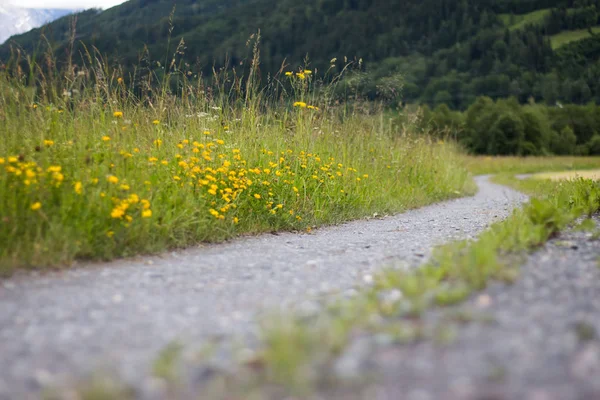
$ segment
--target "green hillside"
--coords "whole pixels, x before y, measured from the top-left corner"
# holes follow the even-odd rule
[[[585,30],[600,23],[600,0],[306,0],[302,2],[287,0],[132,0],[103,12],[92,10],[78,14],[74,51],[75,57],[94,46],[110,63],[122,65],[130,72],[136,67],[161,68],[148,60],[164,62],[172,56],[178,43],[185,42],[178,57],[189,64],[188,70],[194,74],[210,75],[214,68],[240,66],[249,55],[248,37],[261,30],[261,71],[264,77],[276,74],[284,64],[293,69],[302,66],[308,56],[311,68],[323,71],[331,67],[330,61],[335,58],[334,72],[343,70],[346,60],[363,60],[353,65],[354,77],[345,81],[348,89],[368,99],[381,98],[392,103],[400,101],[446,104],[453,108],[465,108],[482,94],[493,98],[516,97],[522,104],[532,99],[553,104],[557,101],[580,103],[600,100],[600,65],[597,53],[581,48],[578,39],[556,47],[556,37],[566,31]],[[40,52],[40,34],[46,35],[60,63],[68,52],[72,18],[63,18],[44,27],[16,37],[0,48],[0,58],[10,66],[14,63],[14,49],[21,48],[29,54]],[[402,91],[387,90],[402,81]],[[594,41],[600,40],[588,34],[580,38]]]

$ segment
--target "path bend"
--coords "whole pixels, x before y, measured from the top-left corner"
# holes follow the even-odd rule
[[[511,189],[491,183],[487,177],[476,177],[479,192],[474,196],[440,203],[382,219],[362,220],[316,230],[311,234],[286,233],[238,239],[224,244],[203,246],[156,256],[135,258],[37,276],[20,276],[0,282],[0,399],[35,398],[43,386],[93,371],[104,365],[111,365],[127,380],[147,368],[159,350],[174,340],[197,344],[214,335],[243,335],[254,331],[256,318],[261,311],[308,301],[316,297],[350,290],[381,267],[396,263],[416,265],[426,258],[434,246],[456,239],[473,238],[492,223],[508,216],[512,209],[526,200],[526,196]]]

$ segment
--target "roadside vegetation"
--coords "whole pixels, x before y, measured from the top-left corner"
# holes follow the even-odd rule
[[[68,265],[76,259],[103,260],[211,241],[221,241],[237,235],[279,230],[305,230],[319,224],[333,224],[370,215],[392,213],[472,192],[473,188],[457,145],[413,134],[410,124],[394,125],[373,105],[350,107],[333,105],[318,75],[307,69],[287,69],[280,80],[267,87],[258,85],[258,51],[255,47],[253,64],[243,79],[233,71],[215,72],[211,86],[188,80],[184,64],[179,64],[176,53],[165,75],[147,75],[135,85],[127,86],[121,72],[88,55],[86,63],[46,74],[33,63],[27,76],[18,69],[0,71],[0,131],[4,132],[0,147],[0,272],[7,274],[17,267],[51,267]]]

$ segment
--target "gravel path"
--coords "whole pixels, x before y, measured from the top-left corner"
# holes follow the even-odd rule
[[[197,343],[217,335],[249,335],[256,331],[256,321],[262,310],[292,305],[297,306],[317,297],[342,293],[369,279],[374,270],[397,262],[415,266],[426,258],[433,246],[453,239],[474,237],[495,220],[506,217],[526,197],[514,191],[491,183],[484,176],[477,180],[480,190],[474,197],[455,200],[381,219],[364,220],[318,230],[311,234],[281,234],[239,239],[224,244],[205,246],[169,253],[159,257],[146,257],[103,264],[82,265],[72,270],[36,276],[20,276],[0,283],[0,399],[34,397],[41,387],[106,366],[114,366],[126,381],[136,380],[161,348],[174,340]]]
[[[368,344],[349,346],[358,350],[355,355],[364,354],[358,375],[373,374],[383,378],[378,386],[358,395],[343,395],[343,399],[368,398],[394,399],[421,400],[498,400],[511,399],[534,400],[600,400],[600,240],[591,233],[570,231],[551,241],[542,249],[528,257],[520,278],[514,285],[495,284],[454,310],[430,312],[426,317],[429,325],[436,326],[445,317],[445,329],[456,329],[456,340],[448,345],[441,345],[428,341],[413,345],[397,346],[379,346],[372,340]],[[448,315],[472,315],[475,320],[462,325],[449,322]],[[484,315],[487,322],[475,321]],[[600,218],[596,217],[596,223],[600,231]]]

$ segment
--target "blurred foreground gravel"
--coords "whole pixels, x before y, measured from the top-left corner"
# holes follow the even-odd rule
[[[570,231],[551,241],[542,249],[529,256],[518,281],[512,285],[494,284],[474,297],[468,302],[455,308],[430,312],[424,317],[428,326],[444,330],[451,343],[442,344],[431,341],[401,346],[380,345],[382,338],[359,338],[341,358],[354,359],[355,370],[346,371],[350,376],[375,376],[379,383],[362,390],[342,394],[334,393],[326,398],[351,398],[425,400],[595,400],[600,399],[600,240],[592,232]],[[600,229],[600,218],[596,217],[597,229]]]
[[[102,368],[115,369],[126,382],[143,386],[151,363],[161,349],[173,341],[199,346],[203,341],[217,337],[255,336],[261,315],[266,310],[316,307],[315,299],[343,294],[360,284],[371,280],[373,271],[386,266],[417,265],[427,257],[433,246],[456,239],[474,237],[494,221],[504,218],[525,199],[524,195],[491,183],[484,177],[478,177],[479,193],[473,197],[455,200],[380,219],[364,220],[317,230],[312,234],[287,233],[239,239],[224,244],[204,246],[154,257],[143,257],[103,264],[85,264],[64,272],[19,276],[0,282],[0,399],[38,398],[42,388],[80,377]],[[552,307],[554,293],[547,288],[549,299],[542,312]],[[545,332],[538,329],[531,332],[542,340]],[[527,324],[523,330],[534,329],[535,325]],[[515,347],[512,351],[529,351]]]

